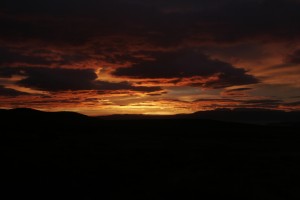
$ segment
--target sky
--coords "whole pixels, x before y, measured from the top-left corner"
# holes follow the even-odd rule
[[[244,108],[259,108],[292,111],[300,109],[300,0],[117,0],[4,0],[0,0],[0,108],[13,108],[24,107],[50,111],[75,111],[90,115],[129,114],[166,114],[191,113],[204,110]]]

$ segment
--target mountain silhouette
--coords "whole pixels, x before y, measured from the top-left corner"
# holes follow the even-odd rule
[[[219,199],[223,198],[252,200],[257,199],[300,199],[298,190],[300,174],[299,167],[300,144],[299,128],[296,124],[298,112],[291,112],[260,110],[220,110],[201,112],[186,115],[164,116],[120,115],[100,117],[89,117],[81,114],[70,112],[46,112],[29,109],[14,109],[10,110],[0,110],[1,124],[2,170],[1,179],[3,196],[8,196],[12,199],[28,197],[35,199],[126,199],[134,200],[147,199]],[[240,123],[247,120],[252,123]]]
[[[159,115],[119,115],[101,116],[97,117],[98,119],[121,120],[125,120],[148,119],[194,119],[211,120],[229,122],[247,123],[258,124],[284,124],[282,123],[288,124],[288,123],[296,125],[300,120],[300,112],[298,111],[288,112],[279,110],[257,109],[249,109],[244,108],[240,109],[219,109],[208,111],[201,111],[190,114],[165,115],[161,116]]]

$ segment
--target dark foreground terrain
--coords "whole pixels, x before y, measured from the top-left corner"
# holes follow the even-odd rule
[[[200,119],[196,117],[179,117],[171,119],[154,118],[148,119],[125,119],[113,120],[87,117],[76,113],[45,113],[37,111],[24,109],[0,110],[1,124],[1,144],[2,148],[1,193],[2,199],[119,199],[143,200],[180,199],[184,200],[201,199],[277,200],[300,199],[300,130],[297,122],[279,122],[262,125],[247,124]]]

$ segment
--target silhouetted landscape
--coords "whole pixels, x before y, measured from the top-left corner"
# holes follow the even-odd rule
[[[4,176],[1,180],[4,193],[11,199],[26,197],[33,199],[168,199],[260,199],[299,199],[300,157],[299,112],[289,112],[254,109],[219,110],[202,112],[186,115],[163,116],[123,115],[92,117],[70,112],[45,112],[29,109],[13,109],[11,110],[0,110],[2,124],[1,133],[1,143],[3,155],[2,163]]]

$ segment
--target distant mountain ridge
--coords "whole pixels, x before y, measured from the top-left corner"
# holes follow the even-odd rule
[[[21,115],[40,115],[51,114],[56,115],[54,114],[66,115],[79,116],[84,117],[88,117],[85,115],[80,113],[74,112],[65,111],[53,112],[48,112],[35,109],[27,108],[16,108],[14,109],[0,109],[0,113],[12,114]]]
[[[229,122],[247,123],[262,124],[287,124],[300,125],[300,112],[298,111],[289,112],[278,110],[256,109],[243,109],[245,108],[229,110],[231,109],[218,109],[210,111],[200,111],[190,114],[164,115],[137,115],[133,114],[115,115],[104,116],[90,117],[79,113],[73,112],[47,112],[26,108],[18,108],[16,109],[11,109],[7,110],[3,109],[0,109],[0,115],[4,115],[7,119],[11,117],[15,119],[22,117],[31,118],[35,118],[40,120],[44,118],[50,118],[56,120],[71,120],[76,121],[92,119],[99,120],[160,120],[183,119],[194,119],[209,120]]]
[[[123,120],[144,119],[201,119],[222,121],[229,122],[252,123],[264,124],[275,123],[284,123],[289,122],[293,123],[300,122],[300,112],[298,111],[288,112],[279,110],[257,109],[246,109],[243,108],[239,109],[218,109],[210,111],[200,111],[190,114],[182,114],[162,116],[152,115],[120,115],[102,116],[96,117],[100,119],[115,120]]]
[[[295,122],[300,121],[300,112],[287,112],[278,110],[256,109],[237,109],[231,110],[221,109],[219,110],[210,111],[198,112],[194,113],[189,116],[191,118],[206,119],[210,119],[224,121],[236,122],[253,123],[259,123],[263,124],[270,123],[291,122]]]
[[[46,124],[47,123],[51,124],[52,122],[65,123],[72,124],[72,123],[89,121],[90,117],[87,116],[79,113],[73,112],[68,112],[64,111],[58,112],[48,112],[27,108],[17,108],[15,109],[0,109],[0,115],[1,119],[10,123],[12,122],[25,123],[30,122],[28,123],[36,122],[37,124],[40,123]]]

